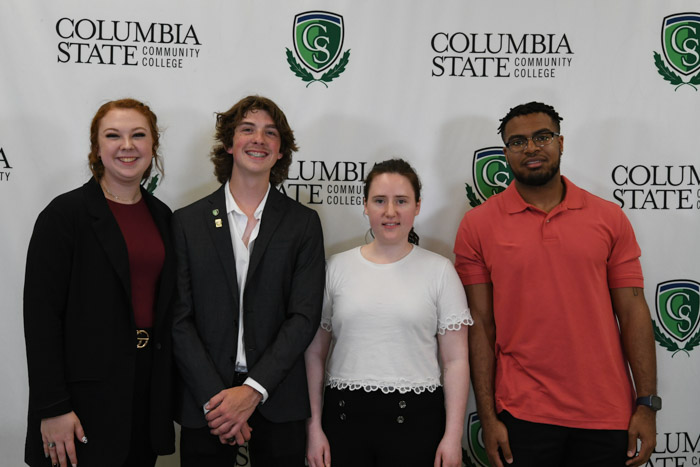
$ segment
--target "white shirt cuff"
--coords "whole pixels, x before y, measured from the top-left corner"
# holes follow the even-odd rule
[[[261,385],[256,381],[250,377],[247,377],[243,384],[251,387],[261,394],[262,398],[261,403],[265,403],[268,397],[268,393],[262,385]]]

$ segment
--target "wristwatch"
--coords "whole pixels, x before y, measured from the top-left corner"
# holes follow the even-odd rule
[[[661,410],[662,406],[662,399],[655,395],[648,395],[650,396],[638,397],[636,400],[636,405],[641,405],[649,407],[651,410],[656,411]]]

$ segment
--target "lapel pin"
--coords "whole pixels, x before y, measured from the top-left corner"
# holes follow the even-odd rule
[[[221,219],[217,218],[216,220],[215,218],[215,227],[218,228],[222,228],[223,224]]]
[[[213,216],[217,216],[219,213],[219,209],[214,209],[213,211],[212,209],[212,214]]]

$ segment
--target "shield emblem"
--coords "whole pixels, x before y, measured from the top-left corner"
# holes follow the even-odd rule
[[[504,191],[514,178],[511,170],[506,161],[502,147],[489,147],[477,150],[474,154],[473,165],[473,179],[478,193],[484,201],[493,195]]]
[[[322,71],[330,66],[338,57],[342,48],[344,36],[344,25],[343,16],[324,11],[309,11],[295,15],[293,33],[295,50],[298,57],[307,67],[316,72]]]
[[[471,457],[477,465],[484,467],[488,467],[490,466],[483,441],[481,423],[478,415],[476,412],[472,412],[468,418],[468,442],[469,452]]]
[[[656,298],[656,311],[659,321],[666,332],[679,342],[683,342],[694,334],[698,326],[700,314],[700,283],[690,280],[675,280],[663,282],[657,285]]]
[[[700,13],[688,13],[675,14],[665,17],[662,24],[662,44],[664,53],[666,60],[675,70],[684,75],[689,75],[695,73],[700,67]]]

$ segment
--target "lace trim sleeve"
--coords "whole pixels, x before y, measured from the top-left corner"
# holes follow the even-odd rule
[[[457,331],[461,329],[462,325],[467,325],[465,326],[473,325],[473,320],[471,316],[467,310],[463,310],[459,313],[452,314],[442,319],[438,319],[438,334],[444,335],[446,331]]]
[[[320,322],[320,327],[324,330],[328,332],[332,332],[332,328],[331,319],[329,318],[322,317],[321,324]]]
[[[420,394],[426,391],[433,392],[441,385],[439,380],[424,381],[419,383],[411,383],[405,380],[393,382],[383,381],[383,382],[367,380],[354,380],[350,381],[339,378],[330,377],[327,382],[326,385],[332,388],[343,390],[347,389],[352,391],[361,389],[367,391],[380,391],[385,394],[396,392],[403,394],[410,392]]]

